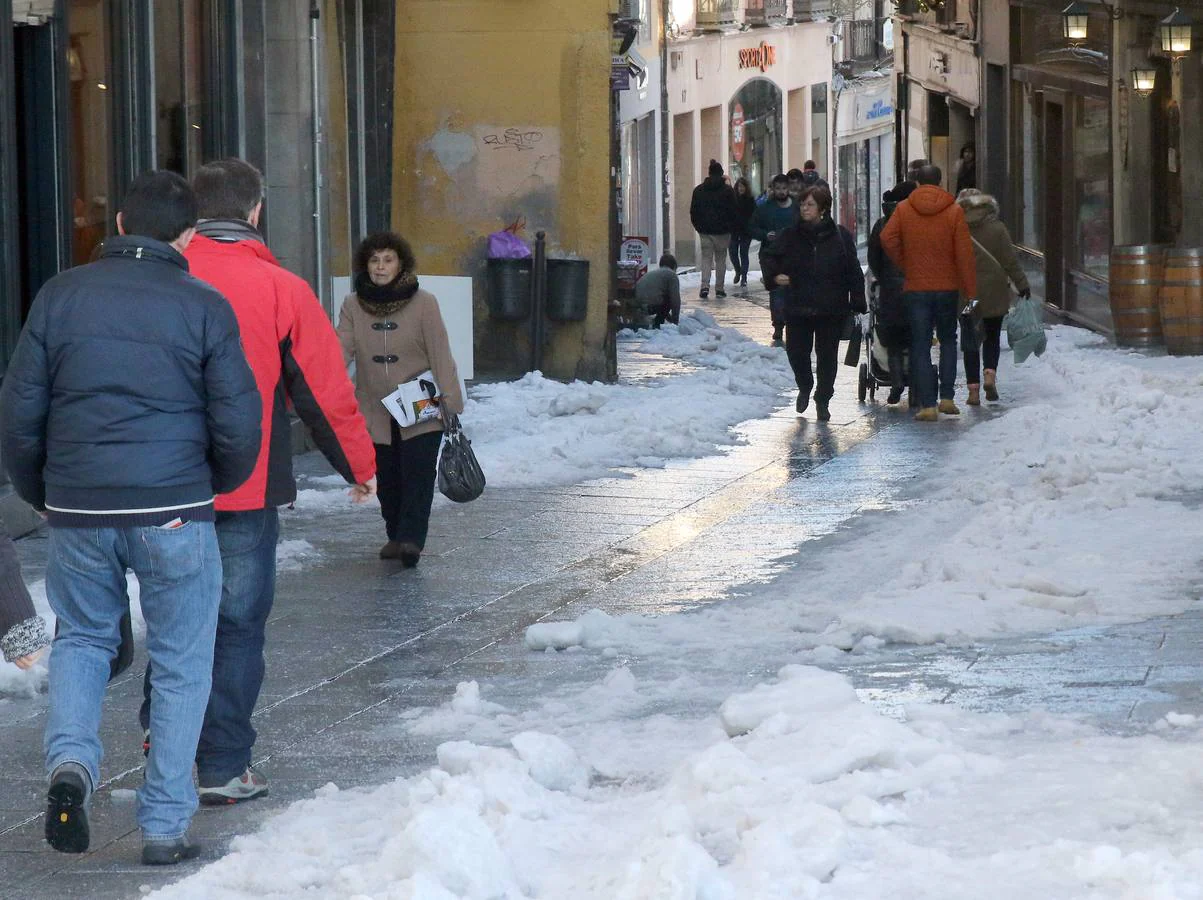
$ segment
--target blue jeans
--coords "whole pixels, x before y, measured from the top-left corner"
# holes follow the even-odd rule
[[[252,758],[252,750],[257,736],[251,722],[265,673],[264,649],[265,627],[275,598],[276,550],[279,529],[278,510],[272,509],[217,513],[216,530],[223,572],[212,669],[212,685],[195,753],[198,781],[202,787],[217,787],[244,773]],[[145,728],[153,705],[147,693],[141,710],[141,721]],[[148,665],[148,685],[152,674]]]
[[[732,235],[729,247],[729,255],[732,262],[735,277],[732,284],[737,284],[742,278],[746,278],[749,270],[749,250],[752,238],[748,235]]]
[[[954,399],[954,388],[957,369],[957,339],[959,295],[957,291],[934,292],[906,292],[904,296],[909,318],[911,338],[910,365],[911,384],[918,393],[920,406],[924,408],[937,406],[937,390],[931,364],[931,339],[934,326],[940,344],[939,367],[939,399]]]
[[[152,687],[151,749],[144,783],[138,791],[138,821],[146,840],[172,840],[185,834],[198,803],[192,779],[192,763],[210,688],[214,640],[221,593],[222,567],[213,523],[191,522],[172,530],[153,527],[103,528],[51,528],[46,579],[47,596],[60,625],[49,662],[49,705],[45,736],[45,755],[48,772],[69,761],[86,768],[94,786],[98,784],[102,753],[99,731],[103,694],[120,641],[120,618],[127,608],[126,569],[132,569],[141,586],[141,605],[147,628],[147,648],[155,669]]]

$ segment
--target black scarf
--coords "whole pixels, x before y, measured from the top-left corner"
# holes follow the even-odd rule
[[[394,280],[385,285],[378,285],[373,282],[367,272],[361,272],[355,276],[355,291],[361,307],[369,314],[381,318],[389,316],[401,309],[414,295],[419,287],[418,279],[413,273],[402,270]]]

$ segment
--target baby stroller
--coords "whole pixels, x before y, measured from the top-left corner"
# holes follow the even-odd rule
[[[879,340],[877,332],[880,315],[880,286],[876,279],[872,279],[869,288],[869,311],[867,316],[860,317],[864,358],[859,367],[858,392],[858,400],[865,403],[866,397],[875,400],[876,390],[880,387],[889,387],[891,383],[888,352],[884,344]],[[905,349],[902,354],[903,359],[902,386],[909,388],[908,380],[909,370],[907,360],[908,354]]]

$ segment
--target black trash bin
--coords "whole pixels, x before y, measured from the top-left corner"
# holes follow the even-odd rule
[[[549,259],[547,263],[547,318],[558,321],[580,321],[586,318],[588,302],[589,272],[589,260]]]
[[[488,259],[487,264],[487,304],[491,317],[502,320],[515,321],[526,319],[530,316],[531,302],[531,281],[533,264],[531,258],[521,259]]]

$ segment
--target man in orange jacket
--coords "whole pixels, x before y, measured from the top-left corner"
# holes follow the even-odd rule
[[[354,502],[366,502],[376,493],[376,453],[343,362],[341,347],[331,322],[307,282],[280,266],[257,229],[264,191],[262,174],[254,167],[239,159],[226,159],[204,165],[192,177],[200,214],[196,236],[185,254],[191,273],[220,291],[228,300],[240,327],[243,348],[256,380],[261,402],[262,443],[252,477],[237,490],[216,497],[216,530],[224,572],[210,695],[196,756],[200,803],[224,806],[266,794],[267,778],[250,767],[256,733],[250,722],[264,677],[265,626],[274,600],[279,507],[296,499],[288,403],[306,425],[325,458],[350,485]],[[149,697],[141,709],[144,729],[149,718]]]
[[[910,373],[912,388],[917,391],[921,408],[915,419],[936,422],[939,413],[960,415],[953,396],[957,365],[957,329],[961,293],[971,305],[977,293],[975,253],[964,214],[953,196],[939,187],[942,175],[938,166],[926,165],[917,172],[918,187],[897,208],[880,236],[883,249],[904,273],[904,299],[908,312],[911,334]],[[940,342],[939,403],[937,407],[935,379],[930,362],[933,326]]]

